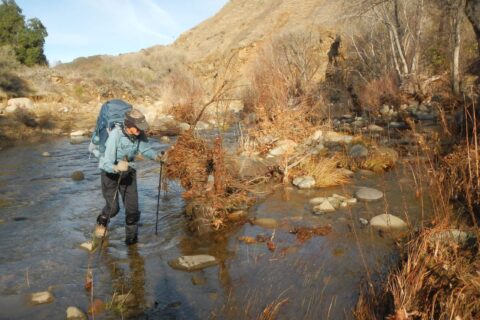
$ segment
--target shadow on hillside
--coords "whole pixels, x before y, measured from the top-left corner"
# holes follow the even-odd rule
[[[7,95],[13,97],[27,96],[33,93],[27,82],[23,79],[14,74],[7,72],[3,72],[5,73],[0,73],[0,90],[4,92]]]

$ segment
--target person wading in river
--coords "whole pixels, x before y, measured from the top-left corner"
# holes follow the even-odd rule
[[[138,237],[138,222],[140,218],[140,212],[138,206],[138,198],[136,172],[134,160],[137,154],[141,154],[147,158],[157,161],[161,161],[162,157],[160,153],[158,154],[152,149],[145,135],[148,125],[144,115],[136,109],[126,112],[123,126],[117,125],[112,129],[105,144],[105,154],[99,158],[99,167],[101,170],[101,181],[102,193],[106,203],[101,213],[97,218],[97,224],[95,230],[95,237],[102,238],[106,233],[106,229],[110,219],[119,213],[119,202],[116,193],[118,191],[122,198],[125,211],[126,223],[125,228],[126,234],[125,243],[128,245],[136,244]]]

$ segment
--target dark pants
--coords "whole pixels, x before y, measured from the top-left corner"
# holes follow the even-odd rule
[[[126,224],[128,226],[137,224],[140,217],[140,212],[138,209],[138,197],[136,175],[136,171],[132,169],[127,172],[122,173],[122,179],[120,180],[119,193],[122,198],[125,210]],[[118,214],[119,210],[119,195],[114,196],[117,189],[119,174],[114,174],[101,171],[101,179],[102,193],[105,200],[106,204],[101,213],[97,218],[97,223],[106,226],[108,222],[108,217],[112,218]],[[113,201],[114,197],[115,197],[115,201]]]

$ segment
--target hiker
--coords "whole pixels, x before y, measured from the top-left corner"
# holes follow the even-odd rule
[[[136,172],[134,160],[137,154],[141,154],[147,158],[157,161],[162,161],[162,157],[160,153],[157,154],[151,147],[145,135],[148,125],[144,115],[136,109],[132,108],[131,110],[126,112],[124,117],[123,126],[117,124],[110,132],[105,143],[105,152],[99,158],[99,167],[101,170],[101,181],[102,193],[105,200],[106,204],[101,213],[97,218],[97,224],[95,230],[95,236],[99,238],[103,237],[106,233],[106,228],[110,218],[116,216],[119,211],[119,207],[118,196],[115,196],[118,187],[119,194],[122,198],[125,210],[126,222],[125,229],[126,233],[125,244],[130,245],[137,243],[138,233],[138,223],[140,216],[140,212],[138,208],[138,198]]]

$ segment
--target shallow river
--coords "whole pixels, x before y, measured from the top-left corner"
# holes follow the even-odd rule
[[[109,309],[94,319],[257,319],[266,307],[281,302],[277,319],[352,319],[351,311],[358,297],[360,284],[367,280],[373,281],[398,259],[393,238],[362,225],[358,220],[387,212],[397,215],[413,224],[417,224],[424,210],[416,198],[414,184],[405,170],[400,167],[384,175],[365,176],[357,174],[353,184],[344,187],[307,191],[282,188],[263,198],[250,210],[250,217],[276,218],[281,225],[275,230],[245,224],[230,232],[207,239],[198,239],[188,233],[182,213],[184,205],[179,186],[171,181],[168,193],[161,197],[159,235],[155,236],[155,218],[158,177],[158,164],[147,161],[140,162],[138,173],[140,205],[142,211],[139,244],[130,248],[124,245],[123,211],[112,220],[108,246],[101,256],[80,249],[78,245],[90,239],[95,220],[103,205],[97,161],[88,158],[87,143],[71,145],[65,138],[41,144],[10,148],[0,152],[0,319],[64,319],[67,306],[76,306],[84,311],[88,309],[90,297],[84,288],[85,273],[90,265],[94,270],[94,296],[108,303],[114,293],[131,293],[135,298],[136,306],[119,310]],[[363,203],[320,217],[312,215],[308,199],[334,193],[352,195],[356,186],[371,186],[384,191],[387,198],[378,202]],[[190,254],[210,254],[222,261],[219,265],[195,272],[185,272],[172,269],[166,262],[179,256]],[[330,234],[301,243],[288,231],[297,226],[322,226],[329,224],[334,228]],[[54,302],[44,305],[30,305],[27,298],[29,293],[51,289],[55,297]],[[277,247],[272,253],[263,242],[249,245],[239,241],[238,236],[271,235]],[[84,171],[85,180],[76,182],[69,177],[76,170]],[[155,143],[159,150],[169,146]],[[41,157],[46,150],[51,157]]]

